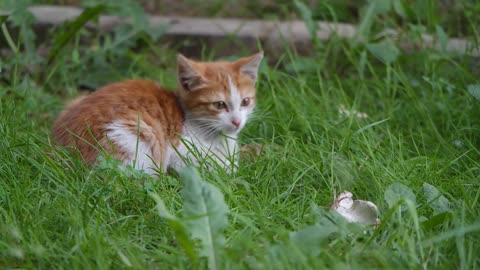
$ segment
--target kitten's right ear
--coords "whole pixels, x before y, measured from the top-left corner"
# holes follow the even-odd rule
[[[239,69],[239,71],[245,74],[254,82],[257,80],[259,67],[264,55],[263,51],[261,51],[257,53],[248,57],[245,57],[240,59],[235,62],[235,64]]]
[[[181,54],[179,54],[177,58],[177,74],[178,80],[182,88],[187,91],[194,91],[202,86],[206,83],[206,79],[195,69],[194,62],[190,60]]]

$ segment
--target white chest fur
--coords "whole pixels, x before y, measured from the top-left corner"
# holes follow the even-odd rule
[[[173,146],[167,151],[171,152],[166,155],[169,156],[167,167],[172,168],[178,171],[187,164],[192,164],[196,166],[203,166],[214,170],[219,167],[223,168],[229,172],[235,172],[238,164],[238,152],[239,150],[236,136],[219,135],[206,138],[198,134],[195,129],[187,124],[184,129],[184,133],[179,146],[175,148]]]
[[[195,128],[186,124],[180,144],[176,147],[172,146],[167,147],[167,151],[165,161],[155,160],[152,159],[152,146],[138,138],[135,134],[131,133],[122,123],[116,121],[107,126],[107,137],[113,142],[127,155],[123,160],[123,166],[129,164],[138,169],[142,169],[149,174],[155,174],[155,168],[161,168],[164,172],[168,167],[178,171],[187,164],[205,167],[214,170],[220,167],[231,173],[236,171],[238,151],[237,139],[236,136],[231,137],[223,135],[210,136],[209,138],[200,135]]]

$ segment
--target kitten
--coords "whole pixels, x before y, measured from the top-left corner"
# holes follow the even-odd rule
[[[210,166],[217,164],[231,172],[237,167],[238,154],[237,135],[244,126],[254,108],[256,95],[255,85],[259,66],[263,57],[263,52],[231,62],[224,61],[210,62],[198,62],[179,55],[177,61],[178,88],[174,93],[151,81],[145,80],[130,80],[107,85],[90,94],[72,102],[60,115],[53,128],[53,137],[60,145],[76,147],[89,166],[94,164],[99,154],[106,153],[121,161],[123,166],[130,164],[152,175],[158,170],[165,172],[169,168],[179,171],[187,163]]]

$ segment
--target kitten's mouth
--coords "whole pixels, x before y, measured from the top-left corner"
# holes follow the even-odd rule
[[[227,126],[229,127],[225,128],[224,132],[227,134],[236,134],[241,130],[241,126]]]

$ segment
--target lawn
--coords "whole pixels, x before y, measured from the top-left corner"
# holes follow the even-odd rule
[[[53,28],[42,43],[31,28],[32,19],[22,7],[32,1],[7,1],[15,11],[8,19],[21,30],[17,36],[3,24],[1,33],[5,46],[0,55],[0,267],[7,269],[290,269],[480,269],[480,89],[478,57],[444,51],[401,49],[393,40],[373,38],[385,26],[395,26],[414,37],[420,31],[446,38],[454,34],[449,29],[463,29],[462,35],[474,41],[479,37],[469,12],[480,6],[476,1],[467,1],[471,9],[455,9],[461,18],[443,18],[445,10],[435,6],[435,1],[392,1],[424,3],[428,16],[421,18],[407,9],[403,18],[397,9],[377,10],[371,19],[360,16],[358,23],[371,22],[369,43],[335,39],[317,43],[308,57],[297,55],[294,50],[285,52],[280,59],[268,59],[261,68],[256,112],[241,134],[241,144],[260,144],[265,147],[261,156],[242,160],[238,173],[199,171],[199,178],[191,170],[178,175],[147,176],[135,170],[119,171],[114,160],[102,160],[91,170],[74,154],[53,147],[50,128],[65,102],[83,92],[109,82],[130,78],[148,78],[175,89],[175,48],[162,44],[162,38],[138,30],[141,20],[131,28],[121,27],[110,35],[79,30],[68,39],[69,24]],[[372,201],[379,207],[381,223],[376,227],[348,223],[328,209],[336,196],[344,190],[352,191],[355,198]],[[58,50],[47,55],[38,54],[38,48],[46,44]],[[217,59],[224,56],[209,52],[202,59]],[[207,214],[198,211],[199,204],[213,210]],[[309,19],[300,7],[298,18]],[[234,58],[254,52],[240,51]]]

